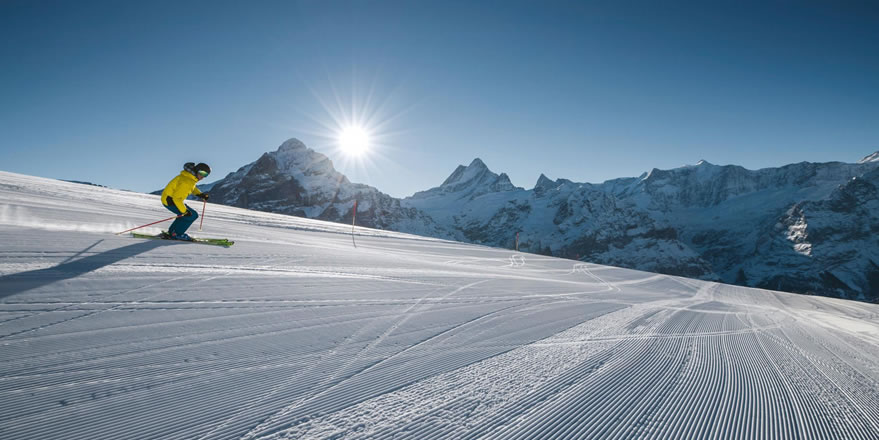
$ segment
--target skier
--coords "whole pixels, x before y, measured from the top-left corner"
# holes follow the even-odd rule
[[[167,234],[163,233],[163,238],[192,241],[192,239],[185,232],[198,217],[196,211],[184,204],[184,200],[191,194],[206,201],[210,195],[201,192],[195,184],[209,175],[211,171],[210,167],[204,163],[195,164],[190,162],[184,165],[184,170],[169,182],[163,191],[161,196],[162,204],[170,211],[180,216],[170,226]]]

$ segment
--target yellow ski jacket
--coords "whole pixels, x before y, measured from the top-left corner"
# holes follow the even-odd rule
[[[169,182],[163,191],[161,196],[162,204],[169,207],[169,196],[173,203],[181,213],[185,213],[187,209],[183,201],[191,194],[198,195],[202,193],[196,186],[198,180],[194,175],[187,171],[181,171],[181,173]]]

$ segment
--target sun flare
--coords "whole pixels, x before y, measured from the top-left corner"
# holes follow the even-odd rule
[[[357,156],[361,155],[367,151],[369,147],[369,135],[363,128],[351,126],[344,129],[339,135],[339,146],[347,155]]]

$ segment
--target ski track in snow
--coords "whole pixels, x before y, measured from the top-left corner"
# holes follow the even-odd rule
[[[233,248],[144,240],[111,234],[165,215],[157,197],[0,172],[0,363],[0,439],[578,439],[727,439],[879,439],[879,309],[877,305],[738,287],[357,227],[357,248],[351,244],[351,227],[209,204],[202,235],[234,238]]]

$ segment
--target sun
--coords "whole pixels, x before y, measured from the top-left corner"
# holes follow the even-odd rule
[[[353,156],[359,156],[365,153],[369,148],[369,135],[362,127],[350,126],[342,130],[338,138],[339,146],[345,154]]]

